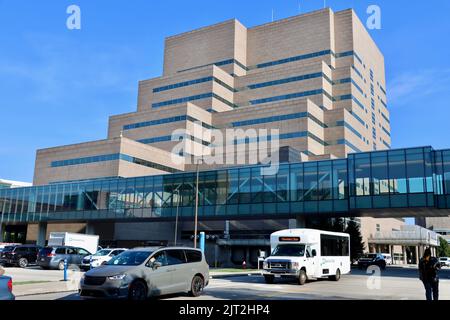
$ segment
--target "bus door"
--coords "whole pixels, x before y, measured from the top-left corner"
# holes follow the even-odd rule
[[[306,248],[306,264],[307,276],[310,277],[315,277],[319,276],[320,267],[318,255],[317,257],[317,250],[313,249],[308,245]]]

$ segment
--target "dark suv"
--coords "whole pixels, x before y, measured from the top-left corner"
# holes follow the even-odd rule
[[[6,247],[2,253],[1,262],[6,266],[18,266],[22,268],[26,267],[30,264],[36,264],[37,260],[37,256],[39,251],[41,247],[34,245],[20,245],[16,246],[10,246]]]
[[[358,265],[359,269],[367,268],[374,265],[379,267],[384,270],[386,267],[386,261],[383,255],[374,253],[372,254],[366,254],[359,259],[358,261]]]

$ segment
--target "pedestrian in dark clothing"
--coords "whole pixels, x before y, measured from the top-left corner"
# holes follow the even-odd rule
[[[428,301],[435,300],[439,300],[439,279],[438,272],[441,268],[438,258],[432,257],[430,249],[426,249],[423,256],[420,260],[419,265],[419,269],[420,279],[423,283],[425,288],[426,294],[426,298]]]

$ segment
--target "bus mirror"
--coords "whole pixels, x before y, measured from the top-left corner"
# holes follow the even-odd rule
[[[312,252],[312,256],[315,257],[317,256],[317,253],[315,249],[313,249]]]

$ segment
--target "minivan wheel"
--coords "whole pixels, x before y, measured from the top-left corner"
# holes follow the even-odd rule
[[[142,301],[143,301],[148,298],[147,297],[147,288],[145,284],[143,282],[139,281],[135,281],[130,285],[129,290],[129,294],[128,296],[129,300]]]
[[[28,260],[25,258],[20,258],[18,262],[18,263],[21,268],[26,268],[28,265]]]
[[[65,265],[64,261],[60,261],[58,264],[58,269],[60,270],[64,270],[64,263]]]
[[[337,268],[336,273],[334,276],[330,276],[329,279],[333,281],[339,281],[341,277],[341,273],[339,268],[338,270]]]
[[[204,281],[202,277],[198,275],[195,275],[191,283],[191,291],[189,292],[191,296],[196,297],[200,296],[202,294],[204,287]]]
[[[303,285],[305,284],[307,280],[307,276],[305,270],[300,270],[299,275],[298,281],[299,285]]]

